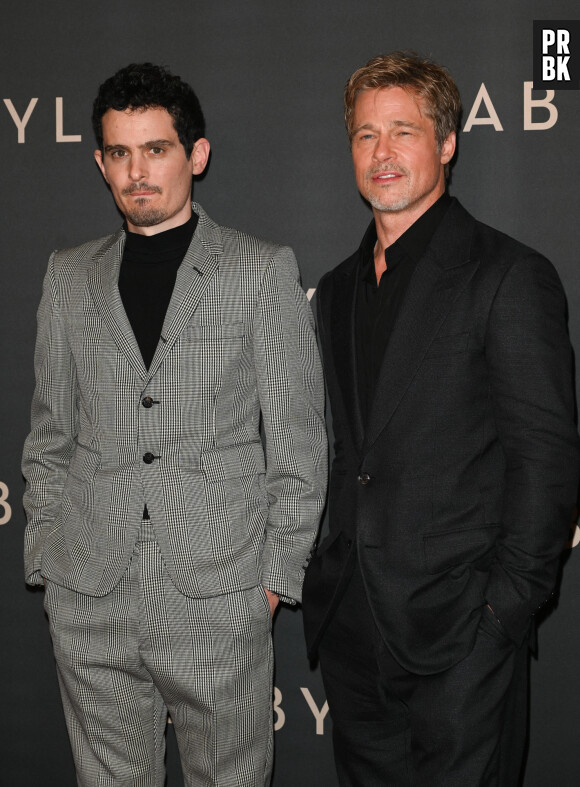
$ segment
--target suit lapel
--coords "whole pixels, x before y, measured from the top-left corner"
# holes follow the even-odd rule
[[[364,430],[359,397],[355,322],[358,284],[359,252],[354,255],[351,267],[337,279],[335,285],[336,291],[334,295],[331,322],[332,349],[337,382],[342,391],[348,422],[351,426],[354,443],[359,450],[363,442]]]
[[[125,355],[139,377],[143,379],[149,378],[155,373],[194,311],[218,266],[222,250],[221,234],[218,226],[212,221],[198,204],[194,203],[193,208],[200,218],[190,246],[179,269],[173,293],[168,307],[160,340],[150,367],[147,371],[121,299],[118,287],[119,274],[125,238],[123,229],[116,233],[97,255],[88,279],[89,289],[107,327],[120,350]]]
[[[364,452],[372,446],[388,423],[409,386],[454,302],[467,285],[477,269],[479,261],[470,259],[470,247],[474,221],[458,202],[454,201],[439,226],[424,257],[419,262],[412,278],[385,351],[364,441]]]
[[[104,322],[120,350],[124,353],[137,374],[141,377],[145,377],[146,371],[140,351],[122,302],[118,287],[119,272],[125,239],[125,234],[123,230],[119,230],[95,257],[95,262],[88,278],[88,284],[89,290],[102,316]]]
[[[181,332],[190,319],[218,267],[223,249],[219,227],[212,221],[198,204],[194,203],[193,208],[199,217],[198,225],[188,250],[178,271],[175,285],[165,318],[160,340],[148,372],[149,378],[154,374],[170,351]]]

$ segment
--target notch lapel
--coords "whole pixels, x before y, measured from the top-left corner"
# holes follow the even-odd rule
[[[223,250],[219,227],[212,221],[198,204],[193,203],[193,209],[199,217],[198,224],[190,245],[177,274],[175,285],[165,318],[160,339],[148,372],[148,377],[152,377],[170,351],[181,332],[190,319],[218,267]]]
[[[95,263],[88,275],[88,288],[102,317],[104,322],[121,352],[125,354],[138,376],[142,378],[146,377],[146,371],[140,351],[124,308],[118,287],[119,274],[125,239],[125,233],[121,228],[111,239],[109,244],[105,246],[95,256]]]
[[[356,346],[356,309],[358,286],[358,275],[360,255],[357,251],[353,265],[343,276],[337,278],[335,285],[336,291],[332,300],[331,329],[333,359],[336,372],[336,383],[341,390],[347,415],[347,421],[351,426],[353,441],[359,451],[363,443],[364,431],[358,386],[358,372]]]
[[[477,269],[480,262],[470,259],[470,248],[474,222],[470,215],[454,200],[433,238],[428,250],[418,264],[409,284],[408,290],[386,348],[365,435],[363,453],[367,452],[387,425],[418,370],[430,346],[453,304],[467,285]]]

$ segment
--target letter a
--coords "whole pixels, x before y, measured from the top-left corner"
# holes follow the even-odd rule
[[[492,103],[484,83],[482,83],[470,112],[466,123],[463,130],[465,132],[469,132],[474,125],[493,125],[496,131],[504,131],[496,111]],[[476,117],[482,102],[484,103],[488,113],[488,117]]]

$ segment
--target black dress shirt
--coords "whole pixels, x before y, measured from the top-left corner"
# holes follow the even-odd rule
[[[385,350],[399,310],[403,301],[416,265],[424,254],[433,235],[451,202],[450,197],[445,193],[390,246],[385,251],[386,270],[377,285],[374,260],[374,252],[377,236],[374,219],[370,224],[359,248],[359,266],[355,324],[359,395],[365,425],[370,411]]]

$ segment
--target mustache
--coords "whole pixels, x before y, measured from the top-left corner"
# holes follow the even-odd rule
[[[402,175],[409,175],[408,170],[396,164],[389,164],[380,166],[367,170],[366,176],[370,178],[382,172],[388,171],[396,173]]]
[[[123,195],[129,195],[137,193],[141,191],[152,191],[156,193],[161,193],[161,189],[160,187],[144,183],[137,184],[133,184],[122,191]]]

